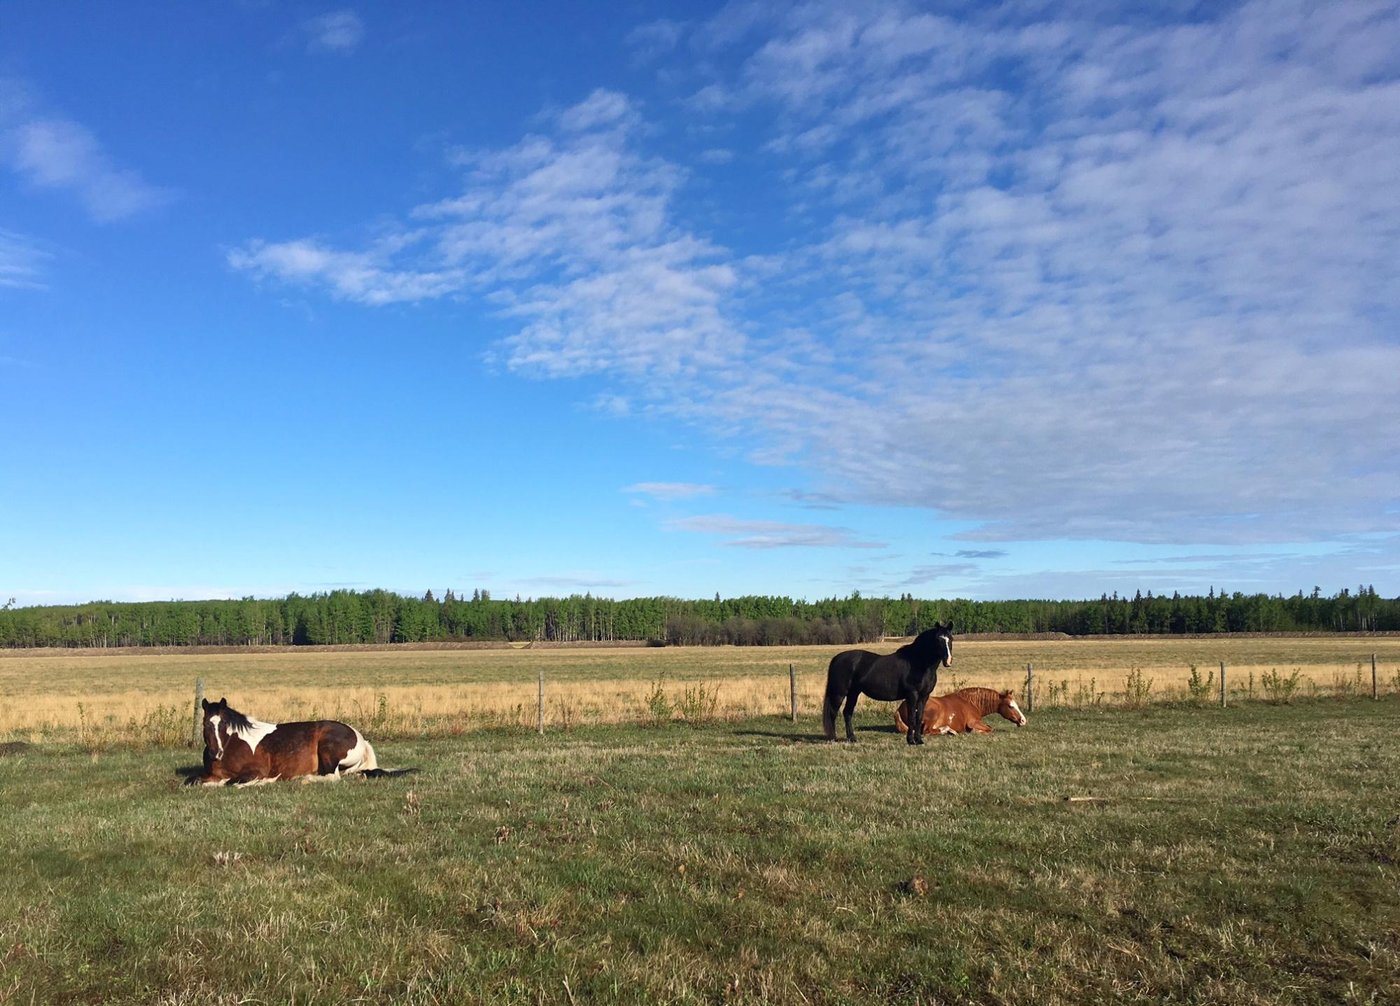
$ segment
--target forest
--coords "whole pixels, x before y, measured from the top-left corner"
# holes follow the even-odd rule
[[[411,597],[383,590],[336,591],[271,599],[141,602],[95,601],[78,605],[17,607],[10,603],[0,609],[0,648],[75,647],[306,645],[488,641],[593,642],[647,642],[657,645],[764,645],[851,644],[916,633],[935,624],[951,623],[958,634],[986,633],[1094,635],[1400,631],[1400,599],[1381,598],[1371,586],[1324,596],[1316,589],[1290,597],[1210,591],[1206,596],[1136,594],[1132,598],[1105,595],[1096,600],[923,600],[907,594],[898,598],[851,596],[814,601],[778,596],[748,596],[707,600],[652,597],[615,600],[585,595],[499,600],[478,589],[469,598],[452,592]]]

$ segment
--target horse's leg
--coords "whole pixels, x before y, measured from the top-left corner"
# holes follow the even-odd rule
[[[221,786],[227,784],[230,780],[230,775],[222,762],[216,759],[212,759],[205,765],[205,770],[202,774],[186,779],[186,785]]]
[[[906,735],[906,742],[911,745],[918,745],[923,744],[923,720],[927,701],[921,701],[917,691],[911,689],[905,694],[911,710],[908,731]]]
[[[975,721],[970,724],[970,732],[987,733],[992,733],[993,729],[983,721]]]
[[[844,714],[844,721],[848,742],[855,743],[856,739],[853,728],[853,715],[860,693],[858,689],[852,688],[845,701]]]

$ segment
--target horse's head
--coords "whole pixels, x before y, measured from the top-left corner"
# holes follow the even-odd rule
[[[203,714],[203,738],[207,750],[215,760],[222,759],[228,739],[250,726],[248,717],[229,706],[225,698],[221,697],[219,701],[212,703],[207,700],[202,700]]]
[[[951,622],[946,626],[935,626],[933,631],[942,650],[941,655],[939,659],[943,666],[950,667],[952,658],[953,645],[952,634],[953,630]]]
[[[1008,690],[999,693],[997,712],[1006,719],[1012,722],[1018,727],[1026,725],[1027,719],[1016,700],[1014,691]]]
[[[218,702],[212,703],[206,699],[202,700],[203,716],[203,738],[206,749],[215,760],[222,758],[227,734],[228,706],[225,698],[221,698]]]

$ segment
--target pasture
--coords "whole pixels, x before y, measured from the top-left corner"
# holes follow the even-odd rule
[[[414,776],[333,784],[210,789],[182,787],[180,771],[198,765],[194,749],[43,743],[0,756],[0,841],[8,852],[0,898],[0,1003],[555,1003],[959,1003],[1206,1002],[1223,1004],[1380,1003],[1400,999],[1400,746],[1393,738],[1400,701],[1390,698],[1240,704],[1229,708],[1064,706],[1039,713],[1023,731],[994,719],[995,733],[908,748],[879,709],[857,714],[858,745],[819,743],[819,716],[585,726],[538,736],[520,727],[375,739],[385,765],[416,767]]]
[[[307,648],[185,652],[154,650],[0,650],[0,738],[35,742],[77,739],[88,747],[179,743],[190,730],[194,682],[202,678],[211,699],[223,695],[259,717],[275,720],[334,717],[366,724],[380,735],[444,735],[495,727],[536,725],[538,674],[546,675],[545,726],[552,731],[590,724],[736,718],[777,713],[789,709],[788,666],[796,669],[800,711],[819,716],[827,662],[842,647],[502,648],[484,649],[415,647]],[[1112,638],[957,640],[954,665],[941,673],[937,695],[969,685],[1023,688],[1027,663],[1035,667],[1036,709],[1217,701],[1219,664],[1225,661],[1230,701],[1283,701],[1313,697],[1370,695],[1371,655],[1376,654],[1382,693],[1400,693],[1400,636]],[[892,641],[871,648],[888,653],[899,644]]]

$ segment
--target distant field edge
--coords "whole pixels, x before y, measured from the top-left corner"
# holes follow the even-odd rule
[[[272,645],[128,646],[111,647],[89,646],[0,647],[0,657],[57,654],[148,655],[159,654],[241,654],[448,651],[535,649],[599,650],[645,648],[778,650],[803,645],[813,648],[832,649],[845,644],[794,644],[739,646],[732,644],[706,645],[668,644],[655,640],[508,641],[502,640],[465,640],[428,642]],[[1060,632],[1018,633],[1004,632],[954,633],[958,642],[1037,641],[1117,642],[1141,640],[1214,640],[1280,638],[1335,639],[1400,639],[1400,631],[1285,631],[1267,632],[1095,634],[1076,635]],[[860,646],[897,646],[913,638],[909,636],[888,636]]]

